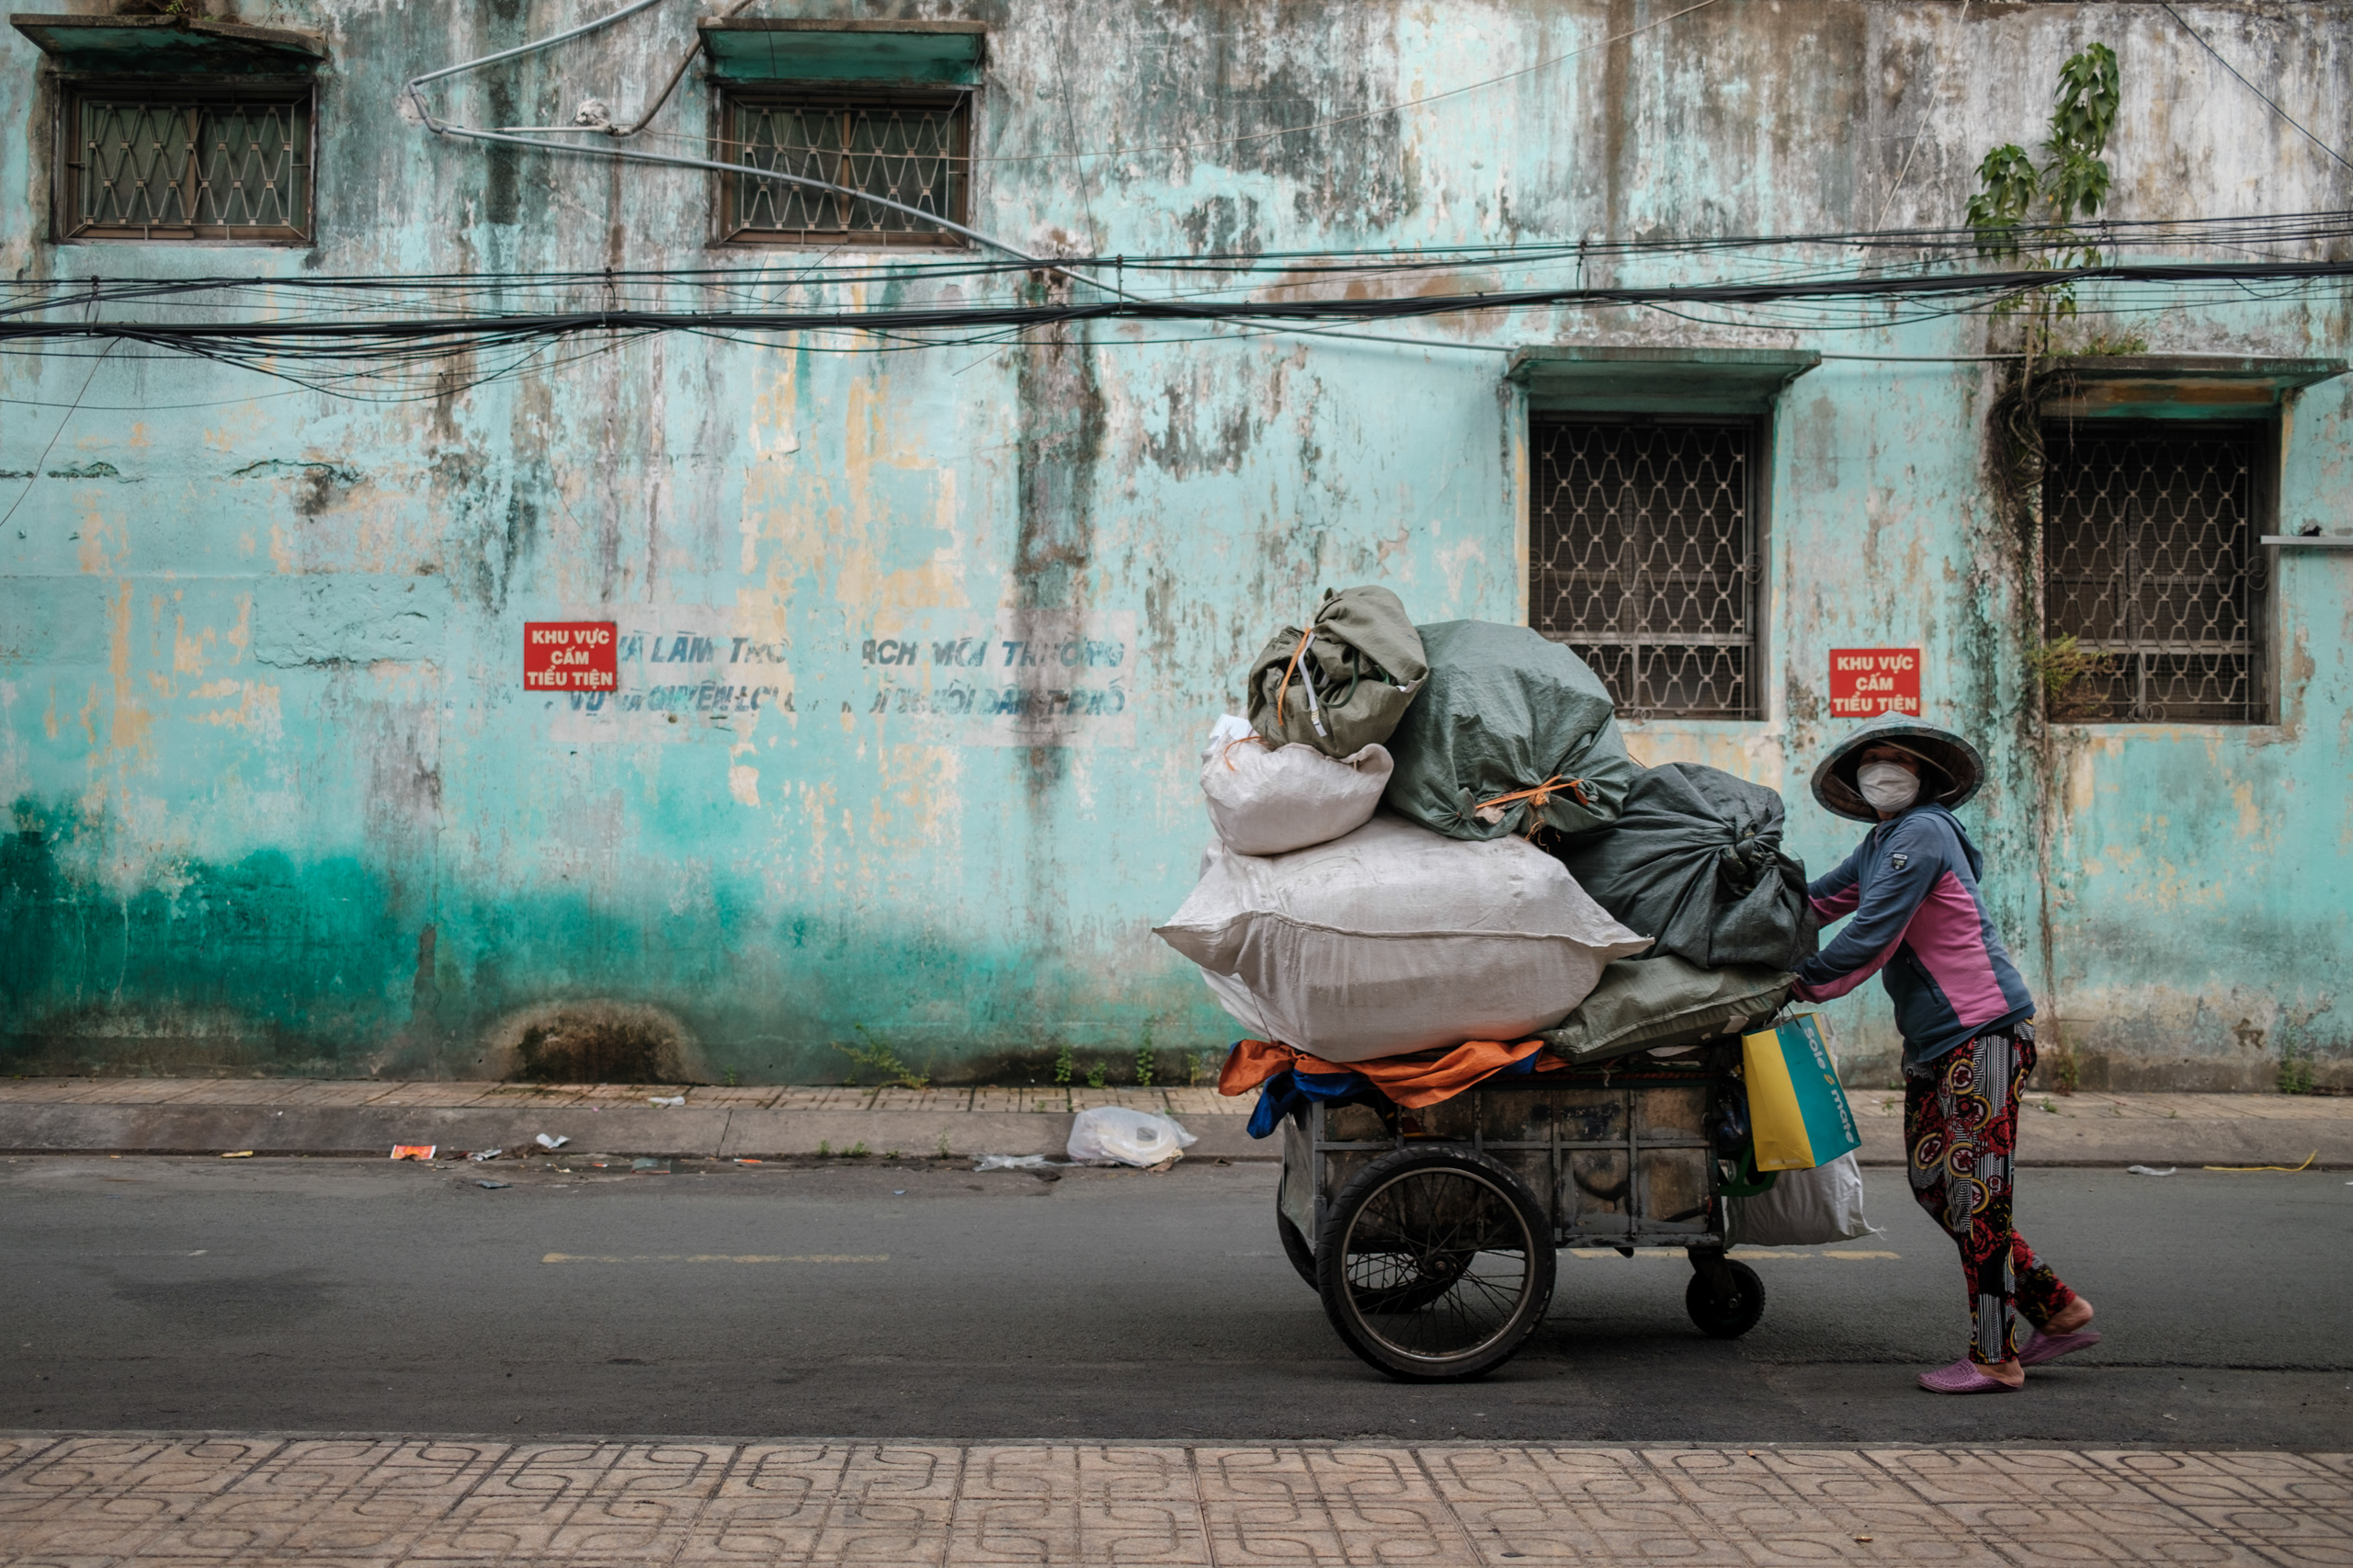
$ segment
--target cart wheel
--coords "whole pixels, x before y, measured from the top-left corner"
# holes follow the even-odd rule
[[[1548,1218],[1535,1197],[1504,1166],[1458,1145],[1400,1148],[1373,1161],[1345,1187],[1330,1207],[1315,1254],[1319,1289],[1327,1315],[1345,1342],[1363,1359],[1393,1378],[1409,1381],[1462,1381],[1480,1377],[1507,1359],[1542,1320],[1553,1290],[1557,1266]]]
[[[1280,1208],[1279,1198],[1277,1219],[1278,1232],[1285,1256],[1306,1284],[1312,1289],[1318,1288],[1313,1253],[1300,1230]]]
[[[1710,1336],[1731,1340],[1745,1334],[1760,1321],[1765,1306],[1765,1290],[1761,1278],[1748,1264],[1725,1259],[1721,1265],[1724,1291],[1721,1296],[1705,1271],[1695,1269],[1686,1290],[1686,1310],[1696,1326]]]

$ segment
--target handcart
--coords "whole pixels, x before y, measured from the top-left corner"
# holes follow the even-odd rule
[[[1284,1120],[1278,1227],[1289,1259],[1320,1296],[1336,1331],[1362,1359],[1402,1381],[1458,1381],[1481,1377],[1510,1358],[1543,1319],[1554,1290],[1557,1248],[1684,1247],[1693,1267],[1684,1301],[1694,1324],[1711,1337],[1738,1338],[1761,1319],[1766,1293],[1755,1270],[1726,1256],[1725,1195],[1761,1189],[1742,1162],[1748,1140],[1736,1037],[1722,1037],[1673,1059],[1637,1057],[1495,1080],[1420,1111],[1379,1103],[1313,1102]]]

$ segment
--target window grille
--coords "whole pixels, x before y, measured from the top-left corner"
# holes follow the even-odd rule
[[[1756,430],[1749,423],[1624,423],[1546,419],[1533,425],[1536,468],[1529,598],[1531,623],[1542,635],[1568,645],[1592,666],[1626,716],[1744,719],[1757,717]]]
[[[73,95],[66,120],[64,189],[68,238],[302,240],[308,235],[311,202],[311,113],[308,91],[260,93],[134,88],[85,89]]]
[[[967,99],[963,94],[905,96],[870,99],[754,97],[733,93],[724,101],[722,161],[805,176],[881,197],[958,223],[965,222],[969,175]],[[962,244],[962,238],[900,210],[834,193],[736,175],[722,176],[722,232],[728,240],[790,244]]]
[[[2080,656],[2049,702],[2052,718],[2069,722],[2252,722],[2265,718],[2268,707],[2259,651],[2265,585],[2256,549],[2259,459],[2268,433],[2263,427],[2211,426],[2115,426],[2097,422],[2046,426],[2044,490],[2044,636],[2046,643],[2073,636]]]

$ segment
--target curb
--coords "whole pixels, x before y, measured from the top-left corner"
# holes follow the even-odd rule
[[[540,1132],[564,1137],[574,1152],[650,1157],[782,1157],[849,1153],[961,1157],[1063,1153],[1073,1119],[1070,1113],[606,1106],[443,1108],[362,1107],[288,1108],[0,1102],[0,1153],[17,1155],[110,1154],[209,1154],[249,1150],[259,1155],[384,1156],[394,1144],[434,1144],[451,1151],[498,1148],[529,1153]],[[2310,1156],[2315,1168],[2353,1167],[2353,1119],[2113,1120],[2047,1118],[2029,1110],[2021,1116],[2018,1163],[2030,1166],[2297,1165]],[[1250,1140],[1245,1114],[1193,1114],[1178,1118],[1198,1138],[1188,1157],[1263,1162],[1279,1157],[1277,1140]],[[1861,1165],[1901,1167],[1905,1153],[1900,1122],[1890,1117],[1862,1117]]]
[[[386,1155],[394,1144],[433,1144],[448,1150],[501,1149],[532,1153],[540,1133],[566,1138],[569,1150],[650,1157],[774,1157],[863,1152],[919,1156],[976,1157],[984,1153],[1062,1155],[1074,1118],[1070,1113],[859,1110],[841,1111],[628,1107],[486,1108],[301,1108],[0,1104],[0,1153],[210,1154],[247,1150],[261,1155]],[[1262,1159],[1277,1157],[1274,1141],[1250,1140],[1243,1115],[1194,1116],[1183,1119],[1198,1140],[1186,1153],[1191,1158]]]

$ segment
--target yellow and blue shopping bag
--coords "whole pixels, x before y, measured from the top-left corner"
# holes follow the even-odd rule
[[[1855,1117],[1838,1082],[1835,1062],[1815,1014],[1793,1017],[1774,1028],[1744,1036],[1744,1071],[1756,1171],[1805,1170],[1826,1165],[1860,1145]]]

